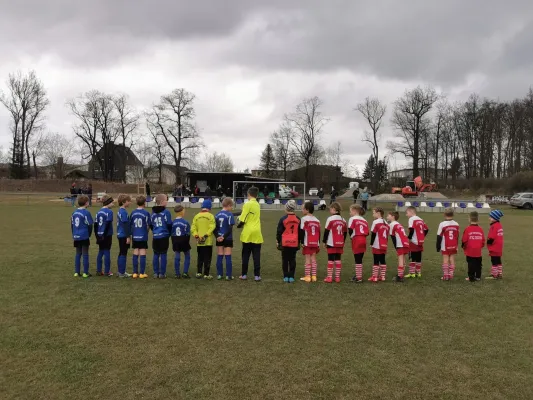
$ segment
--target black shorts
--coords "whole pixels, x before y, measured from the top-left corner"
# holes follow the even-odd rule
[[[343,256],[340,254],[328,254],[328,261],[339,261],[341,260],[341,256]]]
[[[133,241],[132,244],[132,248],[135,249],[148,249],[148,242],[146,241]]]
[[[491,256],[491,263],[493,266],[497,266],[502,264],[502,261],[501,256]]]
[[[190,241],[190,236],[181,237],[173,236],[172,237],[172,246],[173,252],[180,252],[186,253],[190,251],[191,250]]]
[[[226,239],[221,242],[215,241],[216,245],[216,247],[233,248],[233,239]]]
[[[97,238],[97,243],[99,247],[100,250],[110,250],[112,246],[112,236],[105,236],[100,239],[99,241]]]
[[[130,244],[127,243],[127,239],[129,238],[118,238],[119,247],[119,251],[120,255],[127,255],[127,253],[130,247]]]
[[[165,254],[168,252],[170,239],[169,237],[165,237],[167,238],[163,238],[153,239],[152,244],[153,252],[157,254]]]
[[[417,263],[421,263],[422,261],[422,252],[412,252],[410,253],[411,259],[411,261]]]
[[[76,240],[73,242],[73,246],[76,248],[79,248],[86,247],[90,246],[90,240],[88,239],[84,240]]]

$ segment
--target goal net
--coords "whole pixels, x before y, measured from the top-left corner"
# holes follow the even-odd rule
[[[235,200],[240,199],[246,199],[248,189],[253,186],[258,188],[259,192],[258,199],[265,199],[265,201],[279,199],[279,200],[298,199],[302,199],[305,201],[309,196],[305,182],[268,181],[233,181],[233,197]]]

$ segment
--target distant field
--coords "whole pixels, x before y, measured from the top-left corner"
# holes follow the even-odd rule
[[[440,259],[433,246],[440,215],[424,214],[431,231],[424,255],[423,279],[399,284],[350,284],[354,259],[346,249],[342,284],[283,284],[279,253],[275,248],[274,231],[281,212],[266,212],[262,215],[265,239],[262,283],[184,280],[125,280],[95,277],[85,280],[73,278],[73,251],[68,220],[73,209],[47,195],[29,201],[23,196],[0,197],[0,305],[0,399],[165,399],[169,398],[266,399],[533,399],[533,275],[532,271],[533,213],[506,209],[503,221],[505,232],[504,281],[469,284],[464,281],[466,267],[461,254],[455,282],[440,282]],[[237,240],[234,259],[236,277],[240,270],[240,245]],[[391,251],[388,257],[389,279],[395,274],[395,261]],[[91,247],[91,273],[95,271],[96,245]],[[325,274],[325,254],[320,254],[319,276]],[[365,277],[369,277],[371,256],[365,256]],[[298,256],[298,276],[303,272],[302,256]],[[467,218],[462,214],[457,219],[463,227]],[[484,274],[489,270],[489,258],[485,257]],[[324,223],[326,212],[316,214]],[[193,248],[193,272],[197,257]],[[488,227],[486,216],[482,216],[484,228]]]

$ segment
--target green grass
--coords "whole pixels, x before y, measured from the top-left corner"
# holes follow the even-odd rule
[[[349,252],[344,255],[343,283],[336,285],[298,283],[291,285],[281,283],[280,255],[275,248],[274,231],[280,212],[263,212],[263,231],[266,241],[262,255],[264,283],[249,282],[126,280],[94,277],[88,280],[73,278],[73,251],[68,224],[71,208],[47,200],[26,205],[12,199],[1,205],[0,269],[0,399],[184,399],[359,399],[533,399],[533,332],[531,250],[533,217],[529,212],[507,210],[503,221],[506,237],[504,281],[466,284],[463,256],[459,257],[456,281],[447,284],[440,281],[440,259],[433,246],[440,215],[423,214],[431,230],[424,258],[424,279],[400,284],[391,283],[354,285],[348,282],[353,272],[353,260]],[[237,240],[234,258],[236,276],[240,269],[240,245]],[[395,261],[391,251],[388,257],[389,278],[393,277]],[[325,254],[320,254],[319,276],[325,273]],[[91,247],[91,270],[94,274],[96,246]],[[365,277],[370,273],[370,254],[365,257]],[[298,276],[303,272],[302,259],[299,255]],[[464,227],[467,217],[459,215],[458,220]],[[486,256],[484,273],[490,268]],[[325,222],[326,214],[317,214]]]

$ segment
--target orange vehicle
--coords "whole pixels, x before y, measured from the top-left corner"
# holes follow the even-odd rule
[[[412,181],[407,181],[406,186],[402,188],[398,187],[392,187],[392,194],[400,194],[406,197],[414,197],[418,195],[423,192],[431,192],[436,190],[438,186],[434,183],[426,184],[423,183],[422,178],[419,176]]]

